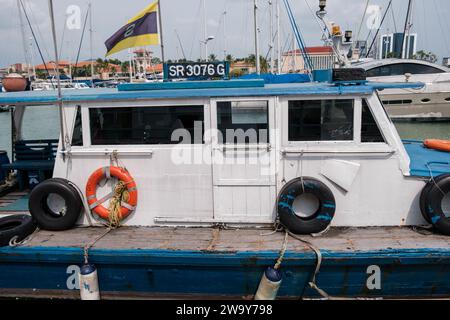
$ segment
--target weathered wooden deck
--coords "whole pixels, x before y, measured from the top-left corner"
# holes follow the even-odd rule
[[[119,250],[132,250],[136,249],[157,250],[216,252],[264,252],[281,250],[284,239],[284,233],[269,234],[270,230],[240,229],[230,230],[207,228],[157,228],[135,227],[123,227],[113,231],[97,242],[94,248],[98,249]],[[321,250],[337,252],[360,252],[390,250],[442,249],[450,249],[450,237],[442,236],[426,232],[419,233],[409,228],[364,228],[350,229],[332,229],[325,235],[314,238],[310,236],[301,237]],[[56,232],[40,231],[23,247],[53,247],[82,248],[93,241],[105,232],[105,228],[78,228],[63,232]],[[289,237],[288,246],[288,251],[295,252],[311,251],[306,245],[295,239]]]

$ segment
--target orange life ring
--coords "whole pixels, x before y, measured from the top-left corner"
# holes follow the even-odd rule
[[[111,198],[111,194],[99,200],[96,194],[99,183],[106,178],[114,177],[126,184],[129,194],[129,198],[128,203],[121,202],[120,219],[122,220],[129,216],[136,208],[138,197],[137,186],[134,180],[126,169],[112,166],[97,169],[89,178],[86,188],[86,194],[88,203],[90,209],[103,219],[108,220],[110,213],[109,209],[105,208],[102,204],[106,201]]]
[[[439,151],[450,152],[450,141],[448,140],[442,140],[430,139],[424,141],[424,145],[428,148],[437,150]]]

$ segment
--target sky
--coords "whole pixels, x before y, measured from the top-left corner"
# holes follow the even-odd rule
[[[208,43],[209,53],[213,53],[223,59],[225,52],[239,58],[254,53],[253,0],[206,0],[207,16],[207,34],[216,38]],[[167,59],[187,58],[195,61],[204,55],[201,42],[204,38],[202,0],[161,0],[163,20],[163,32]],[[450,16],[450,0],[414,0],[412,32],[418,33],[418,49],[435,52],[439,58],[439,63],[445,57],[450,56],[450,22],[446,18]],[[91,0],[93,17],[93,56],[104,58],[106,50],[103,42],[153,0]],[[54,0],[58,45],[61,59],[75,61],[82,33],[82,29],[88,5],[88,0]],[[17,6],[17,0],[0,0],[0,67],[5,67],[11,64],[25,61],[24,46]],[[370,13],[362,20],[367,0],[328,0],[328,19],[337,23],[345,30],[353,30],[355,38],[363,20],[359,39],[366,39],[370,31]],[[46,62],[54,59],[50,26],[48,0],[22,0],[25,6]],[[313,14],[318,8],[318,0],[290,0],[299,27],[304,37],[307,46],[321,45],[321,31]],[[408,0],[393,0],[393,9],[387,16],[381,32],[403,31]],[[259,14],[261,55],[266,56],[269,50],[270,29],[269,0],[259,0]],[[291,29],[283,5],[281,5],[281,44],[287,51],[290,47]],[[87,32],[81,49],[80,61],[90,58],[89,32]],[[384,13],[389,0],[370,0],[368,6],[379,6]],[[72,8],[80,8],[80,19],[69,19],[70,28],[67,28],[67,12],[71,11],[70,18],[76,17]],[[31,35],[30,30],[24,17],[26,45],[30,49]],[[31,57],[34,64],[43,63],[33,44]],[[129,54],[125,51],[110,57],[126,60]],[[157,57],[160,53],[158,46],[151,46]]]

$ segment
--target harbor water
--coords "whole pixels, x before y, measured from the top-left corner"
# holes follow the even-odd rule
[[[23,138],[27,140],[52,139],[58,139],[59,135],[59,115],[56,107],[43,106],[39,107],[28,108],[25,113],[23,123]],[[11,159],[11,116],[9,112],[0,112],[0,150],[6,150]]]
[[[59,131],[59,117],[57,107],[52,107],[45,106],[30,108],[26,111],[23,124],[24,139],[32,140],[45,139],[57,139]],[[401,122],[396,124],[398,130],[402,139],[422,140],[430,138],[450,140],[450,122],[435,122],[431,123],[423,122]],[[0,150],[6,150],[11,156],[11,118],[9,112],[0,112]]]

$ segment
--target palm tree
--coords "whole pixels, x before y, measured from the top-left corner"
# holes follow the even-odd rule
[[[214,62],[217,61],[217,56],[214,54],[210,54],[208,58],[208,61]]]
[[[226,56],[225,60],[230,63],[234,62],[234,57],[230,54],[226,55]]]

